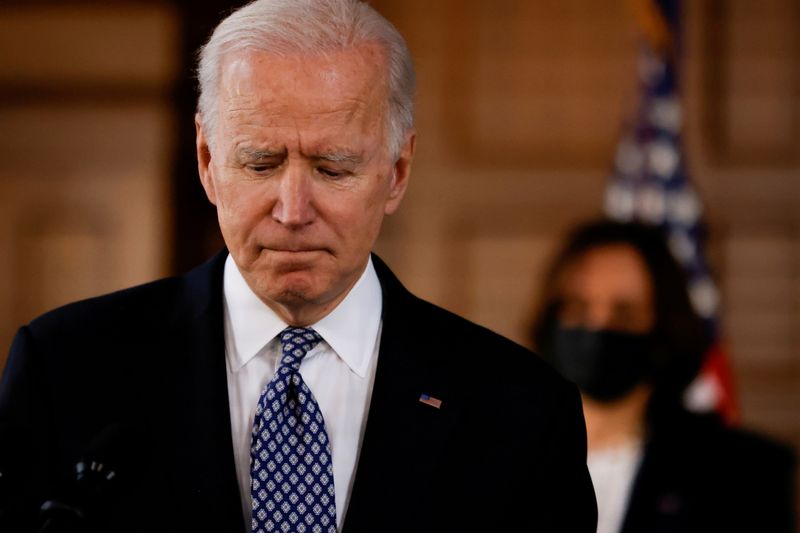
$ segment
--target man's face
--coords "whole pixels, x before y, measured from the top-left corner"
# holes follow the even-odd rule
[[[216,205],[223,237],[243,276],[255,293],[290,324],[307,325],[326,315],[341,301],[362,273],[376,239],[384,216],[395,211],[406,189],[415,137],[409,133],[397,158],[387,152],[386,126],[387,88],[382,76],[385,59],[377,47],[363,46],[316,56],[303,55],[283,57],[248,50],[228,57],[223,63],[218,104],[217,128],[210,148],[198,120],[198,156],[201,179],[210,201]]]

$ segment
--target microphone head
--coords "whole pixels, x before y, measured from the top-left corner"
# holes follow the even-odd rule
[[[114,422],[102,429],[92,440],[84,453],[75,465],[75,477],[61,498],[45,501],[40,510],[40,515],[45,525],[41,531],[59,531],[60,524],[97,523],[102,520],[102,515],[108,511],[115,494],[135,475],[140,458],[139,435],[130,425]]]
[[[75,466],[75,471],[78,482],[102,485],[113,481],[117,476],[119,470],[131,472],[139,454],[134,433],[130,427],[117,422],[107,426],[97,434]]]

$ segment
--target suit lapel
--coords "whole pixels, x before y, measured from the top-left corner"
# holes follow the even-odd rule
[[[188,482],[191,492],[186,503],[202,523],[198,524],[205,530],[210,526],[221,527],[228,531],[243,531],[244,527],[233,453],[226,372],[222,296],[222,285],[224,262],[228,252],[223,252],[209,262],[186,276],[185,299],[188,303],[177,320],[180,325],[175,339],[177,352],[182,353],[176,375],[176,403],[179,407],[177,435],[178,442],[183,442],[181,463],[182,477]]]
[[[376,373],[369,411],[344,529],[349,532],[374,530],[375,520],[391,518],[393,507],[409,505],[413,494],[429,489],[440,467],[442,454],[454,423],[459,416],[458,404],[447,384],[446,369],[436,367],[426,347],[425,335],[416,335],[414,329],[422,327],[418,321],[421,302],[411,295],[377,257],[372,256],[383,290],[382,330]],[[438,408],[419,401],[422,393],[442,402]],[[403,498],[391,498],[392,493]]]

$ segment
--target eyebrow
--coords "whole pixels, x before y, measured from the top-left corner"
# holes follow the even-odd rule
[[[362,162],[363,158],[359,155],[343,152],[327,152],[318,154],[313,157],[315,159],[338,163],[348,163],[357,164]]]
[[[237,153],[237,155],[240,160],[260,160],[286,156],[286,150],[267,150],[247,148],[242,148]]]
[[[287,154],[285,149],[278,150],[247,148],[241,148],[237,153],[237,158],[241,161],[256,161],[270,159],[278,157],[285,158]],[[359,164],[363,162],[363,156],[343,151],[330,151],[312,155],[311,159],[337,163],[342,163]]]

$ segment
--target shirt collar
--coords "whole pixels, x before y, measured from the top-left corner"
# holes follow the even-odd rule
[[[360,377],[365,377],[374,353],[381,321],[382,293],[379,281],[370,256],[366,267],[359,279],[339,305],[319,321],[311,325],[339,357]],[[288,325],[250,289],[232,258],[229,254],[224,267],[224,282],[223,286],[226,324],[226,333],[230,334],[235,353],[227,353],[228,363],[232,371],[237,371],[254,357]]]

